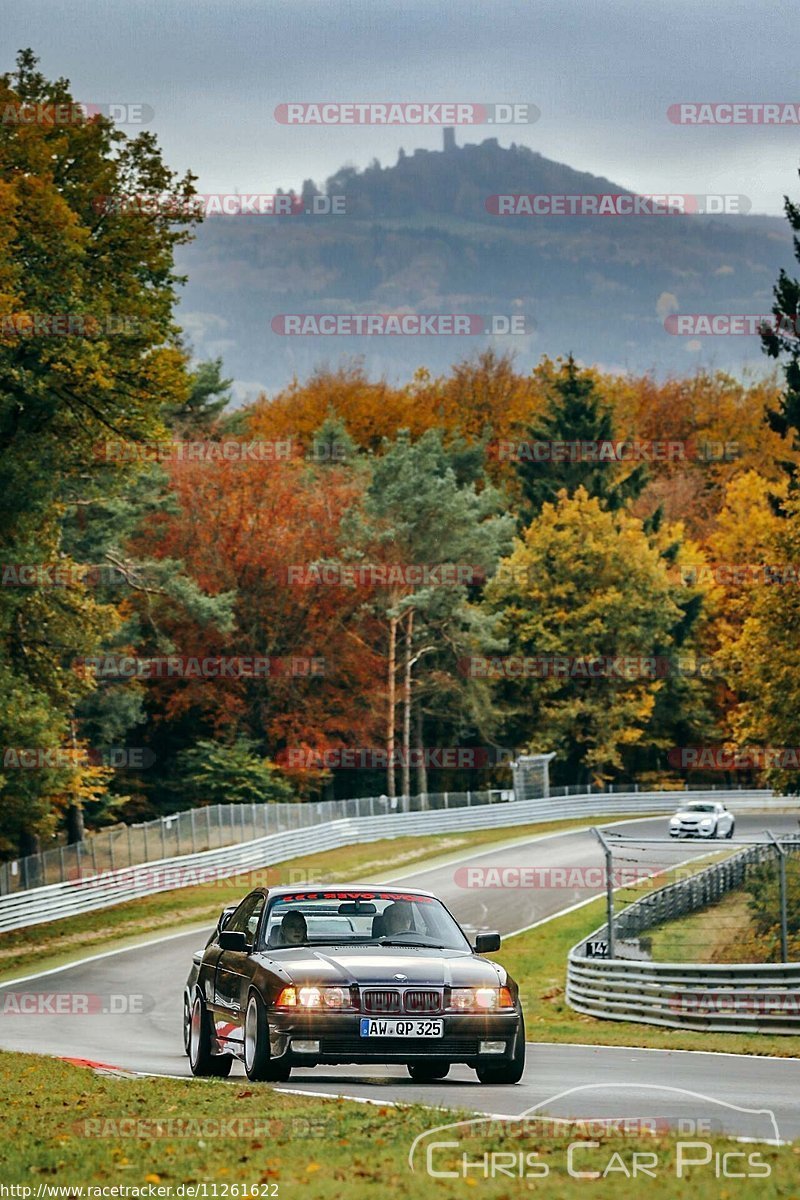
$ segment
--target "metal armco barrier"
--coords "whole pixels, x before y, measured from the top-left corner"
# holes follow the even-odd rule
[[[673,812],[677,800],[673,791],[625,793],[599,793],[495,803],[466,804],[466,792],[450,797],[458,806],[426,811],[407,811],[378,816],[350,816],[336,820],[320,822],[214,850],[157,860],[134,867],[108,871],[0,897],[0,932],[37,924],[108,907],[136,898],[246,872],[302,856],[342,846],[402,836],[415,836],[539,823],[567,818]],[[731,791],[730,799],[737,811],[795,807],[791,800],[773,799],[768,791]],[[721,791],[707,792],[679,792],[681,801],[727,795]],[[308,819],[313,819],[313,806],[308,806]]]
[[[797,1035],[800,1031],[800,963],[756,964],[673,963],[621,958],[586,958],[587,942],[607,940],[607,923],[574,946],[568,955],[566,1000],[576,1011],[599,1018],[630,1021],[699,1031],[740,1032]],[[684,880],[666,886],[631,904],[613,920],[616,943],[667,921],[706,907],[734,888],[744,884],[749,869],[776,857],[775,846],[766,842],[743,851]],[[783,849],[792,854],[800,853],[800,834],[780,838]]]

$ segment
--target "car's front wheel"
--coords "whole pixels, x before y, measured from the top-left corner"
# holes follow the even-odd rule
[[[183,1006],[183,1035],[184,1051],[187,1056],[190,1054],[191,1023],[191,1008],[189,996],[185,994]]]
[[[728,831],[725,838],[731,839],[734,835],[735,826],[735,822],[732,822]]]
[[[270,1059],[269,1033],[266,1010],[262,998],[254,992],[249,997],[245,1018],[244,1039],[244,1062],[247,1078],[254,1082],[285,1082],[290,1078],[291,1066],[283,1061]]]
[[[515,1046],[514,1057],[509,1061],[498,1063],[493,1063],[477,1066],[476,1071],[479,1081],[484,1084],[515,1084],[520,1082],[524,1073],[525,1063],[525,1034],[524,1021],[521,1021]]]
[[[409,1074],[413,1081],[423,1083],[432,1082],[443,1079],[448,1075],[450,1068],[450,1063],[421,1062],[406,1064]]]
[[[192,1073],[196,1076],[225,1078],[229,1075],[232,1065],[232,1055],[215,1055],[212,1051],[212,1037],[210,1019],[201,997],[197,995],[194,1000],[191,1011],[188,1054]]]

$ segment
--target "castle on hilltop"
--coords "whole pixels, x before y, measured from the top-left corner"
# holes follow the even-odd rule
[[[455,131],[455,127],[444,127],[443,132],[443,151],[446,153],[456,149]]]

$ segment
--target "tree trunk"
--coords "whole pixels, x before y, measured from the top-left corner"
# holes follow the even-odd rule
[[[73,801],[67,811],[67,844],[73,846],[78,841],[83,841],[85,833],[83,819],[83,809],[78,799]],[[76,722],[70,720],[70,731],[73,751],[78,761],[78,742]]]
[[[68,807],[66,813],[67,840],[70,845],[83,842],[85,834],[84,821],[82,807],[80,801],[75,800]],[[75,721],[70,721],[72,747],[77,759],[77,748],[76,725]]]
[[[18,844],[20,857],[26,857],[40,853],[41,844],[39,835],[28,830],[24,830],[20,832]]]
[[[390,616],[389,625],[389,641],[386,734],[387,758],[387,795],[392,798],[396,797],[394,760],[395,752],[395,718],[396,696],[396,654],[397,632],[399,618]]]
[[[66,812],[67,841],[70,845],[84,841],[85,831],[82,807],[78,804],[70,804]]]
[[[423,736],[423,715],[421,706],[418,702],[415,714],[415,737],[418,760],[417,765],[417,786],[419,795],[426,795],[428,790],[427,769],[425,759],[425,754]]]
[[[403,703],[403,750],[402,773],[402,794],[410,797],[411,786],[410,779],[410,753],[412,702],[412,650],[413,644],[414,610],[409,608],[405,630],[405,649]]]

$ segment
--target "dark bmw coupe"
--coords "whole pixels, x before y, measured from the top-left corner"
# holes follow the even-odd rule
[[[511,1084],[521,1080],[525,1059],[525,1032],[517,985],[502,967],[480,956],[500,948],[498,933],[478,933],[473,947],[447,908],[431,892],[376,887],[319,887],[255,889],[233,910],[224,911],[204,951],[196,953],[184,995],[185,1047],[195,1076],[227,1076],[234,1057],[242,1059],[249,1080],[286,1081],[293,1067],[349,1063],[405,1064],[413,1080],[430,1081],[444,1079],[452,1063],[467,1063],[486,1084]]]

